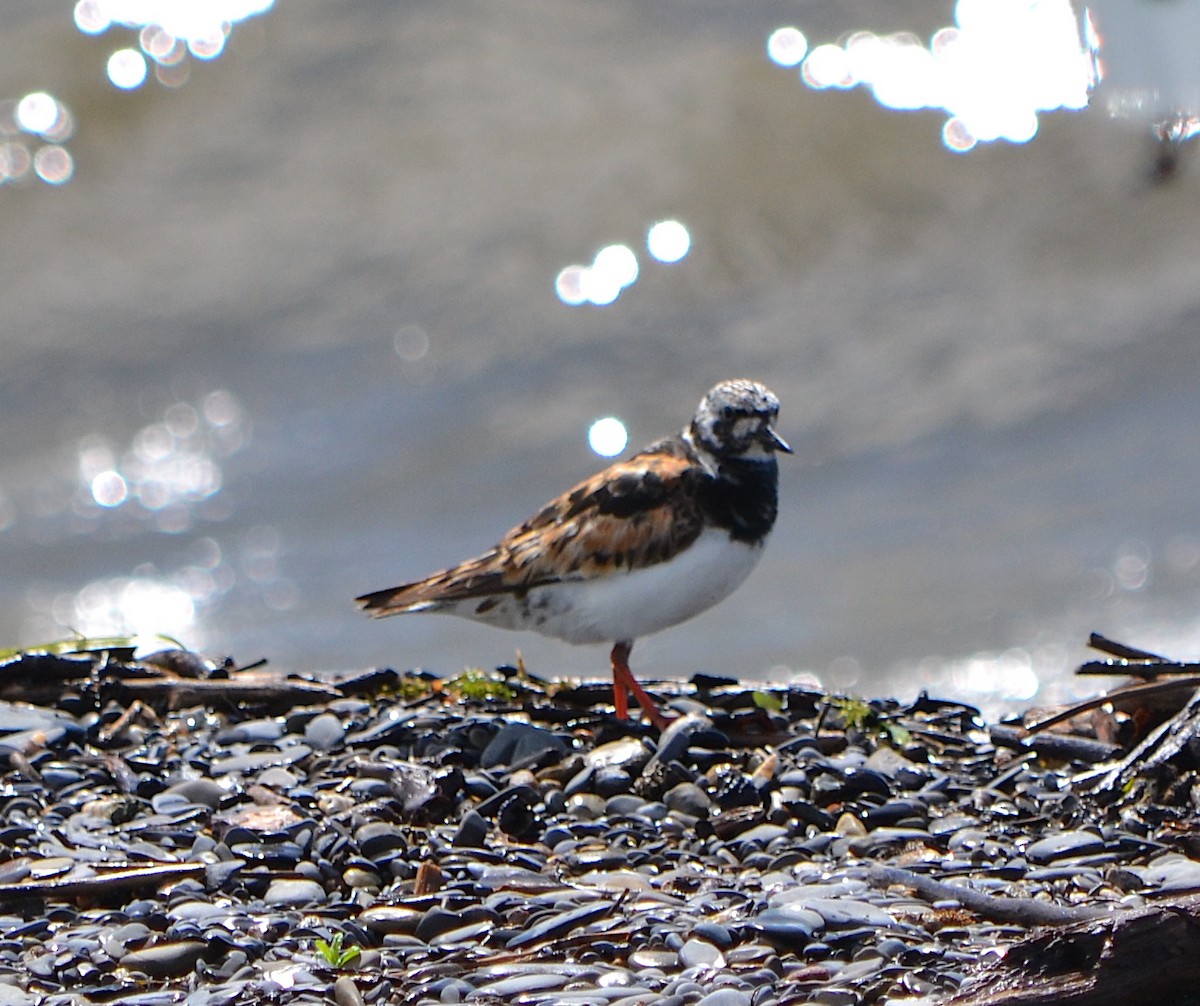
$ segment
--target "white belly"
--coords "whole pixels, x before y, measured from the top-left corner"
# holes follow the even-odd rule
[[[689,549],[667,562],[629,572],[620,572],[595,580],[569,581],[532,589],[523,598],[507,597],[480,614],[476,602],[463,602],[440,609],[499,627],[531,630],[574,643],[609,643],[631,641],[687,620],[725,598],[744,581],[761,557],[763,546],[731,541],[726,531],[705,531]]]

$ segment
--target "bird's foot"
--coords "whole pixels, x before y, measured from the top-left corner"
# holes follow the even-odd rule
[[[673,718],[665,716],[652,698],[634,677],[628,665],[631,643],[619,643],[614,646],[611,655],[613,679],[614,705],[617,717],[624,719],[628,717],[628,693],[631,692],[654,727],[661,732],[669,726]]]

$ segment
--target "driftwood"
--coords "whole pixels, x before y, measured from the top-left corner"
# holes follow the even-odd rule
[[[307,680],[286,678],[266,673],[250,672],[235,678],[202,680],[166,678],[121,680],[112,683],[112,695],[120,701],[140,700],[155,708],[178,708],[193,704],[216,705],[224,703],[236,706],[284,708],[311,703],[323,703],[342,697],[343,693],[334,685]]]
[[[1126,674],[1132,676],[1151,678],[1163,675],[1178,674],[1192,675],[1200,674],[1200,663],[1175,661],[1161,655],[1109,639],[1097,633],[1091,633],[1088,643],[1089,647],[1113,656],[1114,660],[1086,662],[1077,669],[1076,673],[1081,675],[1102,674]]]
[[[1091,791],[1098,795],[1126,799],[1141,795],[1146,785],[1163,782],[1167,788],[1184,773],[1191,775],[1197,764],[1197,751],[1200,747],[1200,692],[1196,692],[1182,710],[1156,728],[1124,758],[1111,768],[1079,781],[1091,781]]]
[[[902,868],[869,866],[860,875],[876,886],[902,885],[911,888],[918,897],[931,902],[952,901],[990,921],[1035,928],[1033,933],[1006,949],[1002,956],[979,966],[956,995],[943,1002],[941,1006],[1152,1006],[1191,1002],[1187,994],[1200,983],[1200,895],[1189,895],[1171,903],[1132,909],[1112,910],[1095,906],[1061,906],[1026,898],[1001,897],[943,882]]]
[[[995,746],[1018,750],[1031,750],[1040,757],[1064,761],[1074,761],[1092,764],[1109,761],[1121,752],[1118,746],[1093,739],[1062,734],[1031,735],[1030,729],[997,724],[990,727],[989,735]]]
[[[283,713],[299,705],[322,703],[387,685],[395,676],[394,672],[376,672],[351,679],[343,684],[295,677],[255,669],[265,661],[240,669],[224,665],[212,665],[185,651],[164,651],[141,660],[118,659],[111,649],[69,654],[23,653],[0,663],[0,699],[54,706],[68,694],[89,695],[95,703],[111,700],[128,705],[140,702],[158,712],[198,704],[214,707],[251,708]]]
[[[1121,912],[1106,918],[1090,919],[1061,928],[1038,931],[1007,949],[1001,958],[982,966],[944,1006],[1156,1006],[1195,1002],[1195,990],[1200,984],[1200,898],[1193,896],[1174,903]]]
[[[0,883],[0,905],[32,898],[66,900],[71,899],[102,900],[113,894],[123,894],[129,890],[155,886],[190,877],[203,877],[207,869],[203,863],[179,863],[120,869],[85,877],[51,878]]]
[[[911,888],[921,899],[931,902],[952,901],[990,921],[1015,924],[1027,927],[1042,926],[1063,926],[1105,917],[1111,914],[1107,909],[1090,906],[1062,906],[1029,898],[996,896],[960,885],[951,884],[902,868],[873,865],[864,868],[861,875],[875,886],[881,887],[897,885]]]

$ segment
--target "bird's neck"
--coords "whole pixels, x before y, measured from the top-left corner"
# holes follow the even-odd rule
[[[732,540],[753,543],[759,543],[773,527],[777,513],[778,467],[774,456],[749,459],[743,457],[710,459],[715,474],[707,484],[704,494],[704,504],[712,521],[728,531]]]

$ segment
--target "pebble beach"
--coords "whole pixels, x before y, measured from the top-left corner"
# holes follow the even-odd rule
[[[236,670],[179,652],[135,662],[128,653],[12,656],[0,669],[0,1006],[32,1004],[455,1003],[752,1006],[794,1003],[942,1002],[969,989],[980,969],[1030,934],[1029,921],[914,889],[912,876],[970,892],[983,902],[1084,916],[1134,910],[1200,886],[1187,811],[1120,807],[1096,788],[1096,763],[1120,756],[1116,746],[1092,739],[1065,756],[1013,739],[1013,726],[989,725],[968,705],[922,696],[915,704],[835,698],[796,688],[751,689],[725,678],[649,684],[675,722],[663,733],[613,717],[606,682],[543,682],[511,667],[453,682],[381,670],[333,681],[274,677],[256,692]]]

